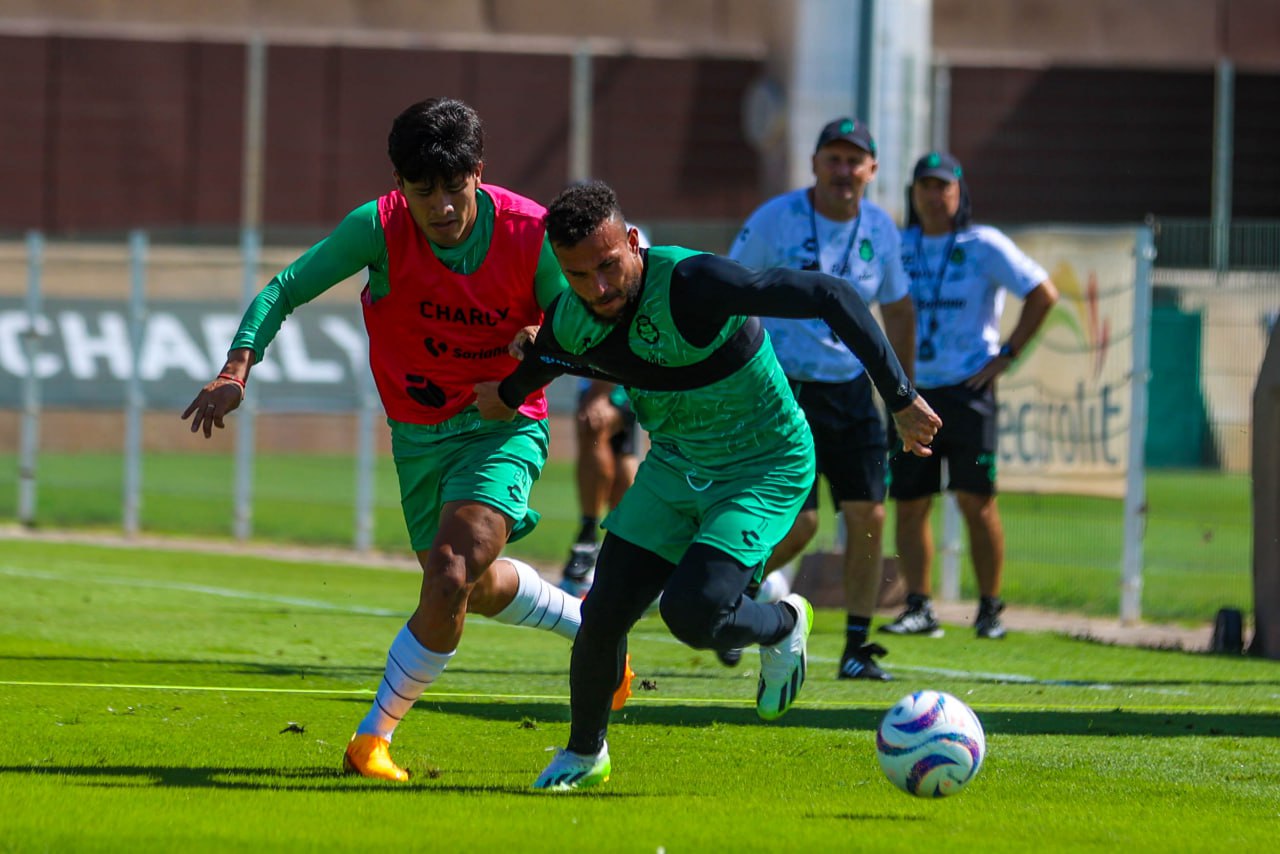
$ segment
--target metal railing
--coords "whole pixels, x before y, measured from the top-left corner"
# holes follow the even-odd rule
[[[1154,230],[1157,255],[1156,268],[1213,270],[1218,272],[1233,271],[1280,271],[1280,220],[1236,220],[1231,223],[1224,240],[1216,236],[1213,224],[1209,219],[1196,218],[1152,217],[1149,221]],[[1226,251],[1218,251],[1220,245]]]

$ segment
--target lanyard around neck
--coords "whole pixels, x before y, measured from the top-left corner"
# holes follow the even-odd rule
[[[938,328],[937,316],[945,273],[953,252],[957,234],[955,230],[950,231],[936,275],[929,269],[923,246],[923,232],[921,228],[916,241],[916,271],[925,281],[930,290],[928,294],[930,309],[925,338],[930,340]]]
[[[832,274],[844,278],[850,273],[850,264],[851,256],[859,230],[862,213],[861,202],[846,248],[842,264],[832,270]],[[821,272],[821,245],[818,239],[816,224],[816,207],[812,195],[809,213],[812,240],[814,248],[816,268]]]

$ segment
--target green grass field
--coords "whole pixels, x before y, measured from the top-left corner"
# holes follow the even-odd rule
[[[834,678],[842,631],[841,614],[820,611],[810,646],[810,678],[795,709],[778,723],[762,724],[754,715],[754,654],[734,671],[672,640],[657,618],[644,618],[631,637],[633,661],[643,685],[609,731],[614,778],[600,789],[567,795],[530,792],[530,783],[567,736],[567,644],[556,636],[473,619],[451,668],[406,718],[396,737],[395,756],[416,773],[406,786],[343,777],[337,772],[341,751],[380,677],[387,646],[417,595],[416,572],[191,553],[8,540],[0,564],[0,847],[1,851],[274,850],[616,851],[961,850],[1261,850],[1275,843],[1280,785],[1280,665],[1270,661],[1105,646],[1053,635],[1018,633],[1001,642],[981,642],[959,628],[941,639],[895,638],[887,663],[899,679],[889,684],[840,683]],[[949,691],[972,704],[987,728],[989,752],[982,772],[962,794],[941,801],[914,800],[882,778],[873,749],[878,719],[900,695],[925,687]]]
[[[1148,620],[1206,622],[1223,606],[1252,612],[1250,479],[1210,472],[1150,472],[1148,479],[1148,517],[1145,551],[1143,615]],[[1118,616],[1123,535],[1120,502],[1114,500],[1010,494],[999,499],[1007,538],[1006,598],[1013,602],[1108,616]],[[355,468],[350,457],[262,455],[255,471],[253,531],[258,540],[350,547],[355,537]],[[233,466],[227,455],[155,455],[146,458],[143,476],[142,527],[149,532],[191,537],[229,537],[233,529]],[[123,466],[117,454],[43,454],[39,467],[38,526],[120,528]],[[560,567],[579,522],[570,462],[552,459],[534,491],[534,505],[544,516],[537,530],[513,549],[521,556],[541,566]],[[377,549],[404,554],[408,547],[391,460],[380,457],[376,474],[374,538]],[[0,478],[0,520],[15,518],[17,486]],[[815,549],[831,545],[834,517],[825,512]],[[967,555],[961,565],[962,596],[976,597]],[[0,472],[16,472],[16,460],[0,456]],[[892,533],[886,535],[886,549],[892,549]]]

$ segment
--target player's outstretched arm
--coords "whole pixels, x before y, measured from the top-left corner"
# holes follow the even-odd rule
[[[917,396],[913,386],[885,335],[855,289],[844,280],[822,273],[778,268],[755,271],[723,258],[705,254],[690,257],[678,263],[674,269],[671,303],[673,319],[686,340],[700,346],[710,341],[730,315],[753,315],[765,317],[822,319],[861,362],[890,411],[902,410]]]
[[[182,414],[183,421],[191,417],[191,432],[196,433],[202,429],[206,438],[211,438],[213,428],[223,429],[225,425],[223,420],[226,415],[238,408],[244,397],[247,379],[254,359],[253,349],[238,348],[229,352],[227,361],[217,377],[204,386]]]

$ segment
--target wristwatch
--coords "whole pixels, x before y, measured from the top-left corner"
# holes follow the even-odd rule
[[[1010,342],[1003,343],[998,352],[998,356],[1012,360],[1017,357],[1017,351]]]

